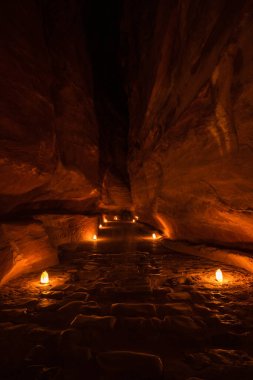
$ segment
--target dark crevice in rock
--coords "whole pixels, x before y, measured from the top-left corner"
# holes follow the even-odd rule
[[[105,2],[98,1],[88,1],[84,10],[84,20],[92,66],[94,86],[94,99],[97,119],[99,126],[100,168],[100,185],[102,186],[104,178],[108,170],[113,175],[118,178],[129,188],[129,182],[127,168],[128,138],[128,109],[126,93],[124,89],[123,74],[123,69],[120,55],[121,51],[120,26],[122,7],[122,1],[114,1],[110,0]]]
[[[6,1],[0,3],[0,89],[0,178],[1,252],[0,263],[5,273],[9,271],[12,258],[11,244],[25,243],[30,233],[42,241],[49,258],[52,253],[46,232],[54,236],[54,246],[72,236],[68,231],[69,226],[74,226],[75,241],[89,239],[97,232],[99,212],[121,215],[121,210],[138,215],[141,223],[152,225],[170,239],[226,245],[247,247],[253,242],[252,215],[253,194],[252,189],[252,136],[253,98],[252,43],[253,37],[252,0],[193,0],[65,0],[31,0],[27,1]],[[36,217],[44,220],[40,226],[33,222]],[[36,239],[31,239],[31,249],[32,253]],[[66,236],[60,233],[62,227]]]

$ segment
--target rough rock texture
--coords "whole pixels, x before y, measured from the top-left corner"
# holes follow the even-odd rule
[[[101,201],[99,205],[102,209],[108,210],[131,209],[132,207],[132,203],[130,191],[126,183],[121,179],[117,176],[112,174],[112,172],[108,169],[104,174],[101,191]]]
[[[100,137],[100,173],[101,195],[99,206],[101,209],[108,210],[132,209],[132,204],[127,165],[127,151],[128,129],[128,125],[114,108],[116,107],[112,103],[109,107],[103,96],[101,99],[97,100],[97,106],[98,120],[100,127],[99,133]]]
[[[85,212],[95,208],[99,198],[98,183],[99,155],[98,130],[93,101],[91,68],[83,24],[83,2],[78,0],[62,2],[58,0],[41,2],[30,0],[23,2],[6,2],[0,4],[0,69],[1,73],[0,118],[0,213],[4,224],[7,216],[9,225],[3,224],[0,240],[1,251],[0,256],[1,277],[9,278],[15,274],[48,266],[57,263],[55,246],[65,240],[73,241],[72,231],[77,237],[83,232],[82,239],[91,238],[82,229],[85,217],[61,218],[62,222],[55,220],[55,229],[48,227],[50,217],[45,229],[41,223],[32,221],[16,223],[16,215],[23,217],[30,214],[56,211],[57,212]],[[14,255],[13,243],[18,250],[18,257]],[[61,223],[62,231],[56,231]],[[47,231],[51,239],[52,247],[48,239]]]
[[[100,353],[97,358],[98,363],[101,368],[106,372],[112,375],[116,373],[120,379],[120,375],[127,376],[135,378],[136,377],[141,380],[144,379],[152,380],[153,379],[160,379],[163,371],[163,365],[161,360],[158,356],[150,354],[137,352],[127,351],[110,351],[108,352]]]
[[[1,60],[0,67],[1,72],[0,121],[0,185],[0,212],[5,213],[30,209],[61,209],[70,206],[85,210],[90,203],[98,199],[97,183],[98,177],[98,135],[91,90],[91,70],[85,46],[85,39],[82,22],[82,14],[79,1],[67,1],[63,3],[57,0],[50,2],[36,2],[32,0],[24,2],[6,2],[1,4],[0,37]]]
[[[133,198],[136,213],[141,219],[162,229],[168,237],[208,243],[230,244],[253,243],[252,213],[253,191],[253,135],[252,131],[253,59],[252,41],[253,37],[253,0],[232,1],[192,0],[107,1],[60,0],[44,1],[28,0],[24,2],[3,2],[0,6],[0,69],[1,73],[0,116],[0,276],[6,276],[10,270],[18,274],[11,242],[21,239],[16,234],[32,230],[52,245],[52,261],[55,262],[55,248],[64,243],[90,239],[97,227],[96,217],[86,218],[99,212],[112,213],[132,209]],[[44,253],[37,259],[44,266]],[[36,239],[31,238],[34,251]]]
[[[98,224],[98,217],[88,217],[80,215],[43,215],[36,217],[42,221],[45,228],[49,237],[50,242],[55,248],[63,244],[74,243],[79,243],[88,240],[92,240],[94,234],[97,234]]]
[[[219,243],[253,242],[253,184],[252,180],[253,166],[253,127],[252,123],[253,109],[253,68],[252,63],[253,55],[252,42],[253,36],[252,1],[169,1],[151,1],[146,8],[143,1],[137,4],[126,2],[125,13],[125,21],[123,25],[129,48],[128,67],[128,83],[130,122],[130,148],[129,163],[132,195],[135,207],[144,220],[157,223],[169,237],[194,241],[207,241]]]
[[[3,276],[10,271],[13,265],[13,253],[10,245],[4,234],[4,232],[2,227],[1,225],[0,232],[0,281]]]
[[[140,229],[138,224],[121,223],[121,230],[132,232],[139,244],[131,247],[124,245],[124,238],[118,240],[110,239],[105,250],[103,245],[95,244],[89,251],[90,243],[73,244],[69,256],[57,266],[49,269],[50,286],[39,285],[39,272],[27,274],[0,287],[0,349],[1,379],[15,380],[19,379],[124,380],[170,380],[202,379],[209,380],[252,380],[253,357],[252,352],[253,336],[252,321],[253,299],[252,294],[253,274],[222,263],[224,279],[222,284],[214,280],[217,263],[206,258],[168,251],[159,240],[155,243],[147,237],[151,234],[149,228]],[[115,223],[108,223],[107,228],[100,230],[102,240],[110,234],[118,234],[119,226]],[[139,291],[149,284],[150,292]],[[56,371],[61,374],[55,376]]]
[[[120,51],[121,37],[120,25],[122,14],[122,7],[123,1],[116,1],[111,0],[104,2],[97,0],[88,1],[84,18],[89,50],[90,54],[93,71],[94,91],[94,102],[99,128],[99,146],[100,150],[99,171],[99,182],[102,190],[100,208],[105,209],[126,209],[131,207],[131,199],[129,181],[127,166],[128,142],[128,125],[129,127],[127,100],[125,92]]]
[[[4,224],[2,227],[4,239],[7,243],[8,251],[8,255],[6,258],[4,267],[5,271],[1,274],[4,274],[3,278],[0,277],[1,283],[3,283],[23,273],[30,272],[56,264],[58,259],[56,250],[51,247],[48,236],[43,226],[40,222],[31,220],[30,223],[18,223]]]

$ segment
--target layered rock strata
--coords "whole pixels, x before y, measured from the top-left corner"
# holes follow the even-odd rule
[[[130,118],[130,150],[129,163],[132,195],[135,207],[144,220],[158,224],[169,238],[220,243],[253,242],[253,184],[252,180],[253,164],[252,93],[253,89],[252,44],[253,33],[252,22],[252,1],[233,2],[223,1],[172,2],[160,1],[154,2],[141,13],[141,3],[135,13],[127,3],[124,29],[128,37],[129,50],[128,71]],[[139,20],[136,26],[135,17]]]

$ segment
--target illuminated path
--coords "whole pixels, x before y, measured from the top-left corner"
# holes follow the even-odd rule
[[[215,282],[215,271],[221,265],[204,259],[172,252],[162,246],[162,242],[150,240],[151,233],[139,224],[110,223],[100,233],[98,241],[85,244],[66,246],[61,250],[61,265],[49,269],[50,286],[38,285],[39,273],[31,274],[11,282],[0,289],[1,304],[0,323],[1,380],[19,379],[90,380],[136,380],[149,379],[184,380],[194,378],[211,380],[238,379],[253,379],[253,277],[242,270],[237,271],[231,267],[222,265],[224,280],[222,285]]]

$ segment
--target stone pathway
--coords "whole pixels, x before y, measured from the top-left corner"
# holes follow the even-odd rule
[[[253,379],[253,275],[223,264],[224,282],[221,286],[215,280],[215,272],[221,265],[214,262],[168,251],[159,241],[153,241],[149,238],[151,234],[137,224],[109,223],[108,227],[100,232],[99,240],[93,243],[60,247],[61,265],[49,269],[50,285],[39,285],[39,273],[33,273],[12,281],[0,289],[0,380],[50,380],[181,380],[200,379],[210,380],[243,379]]]

